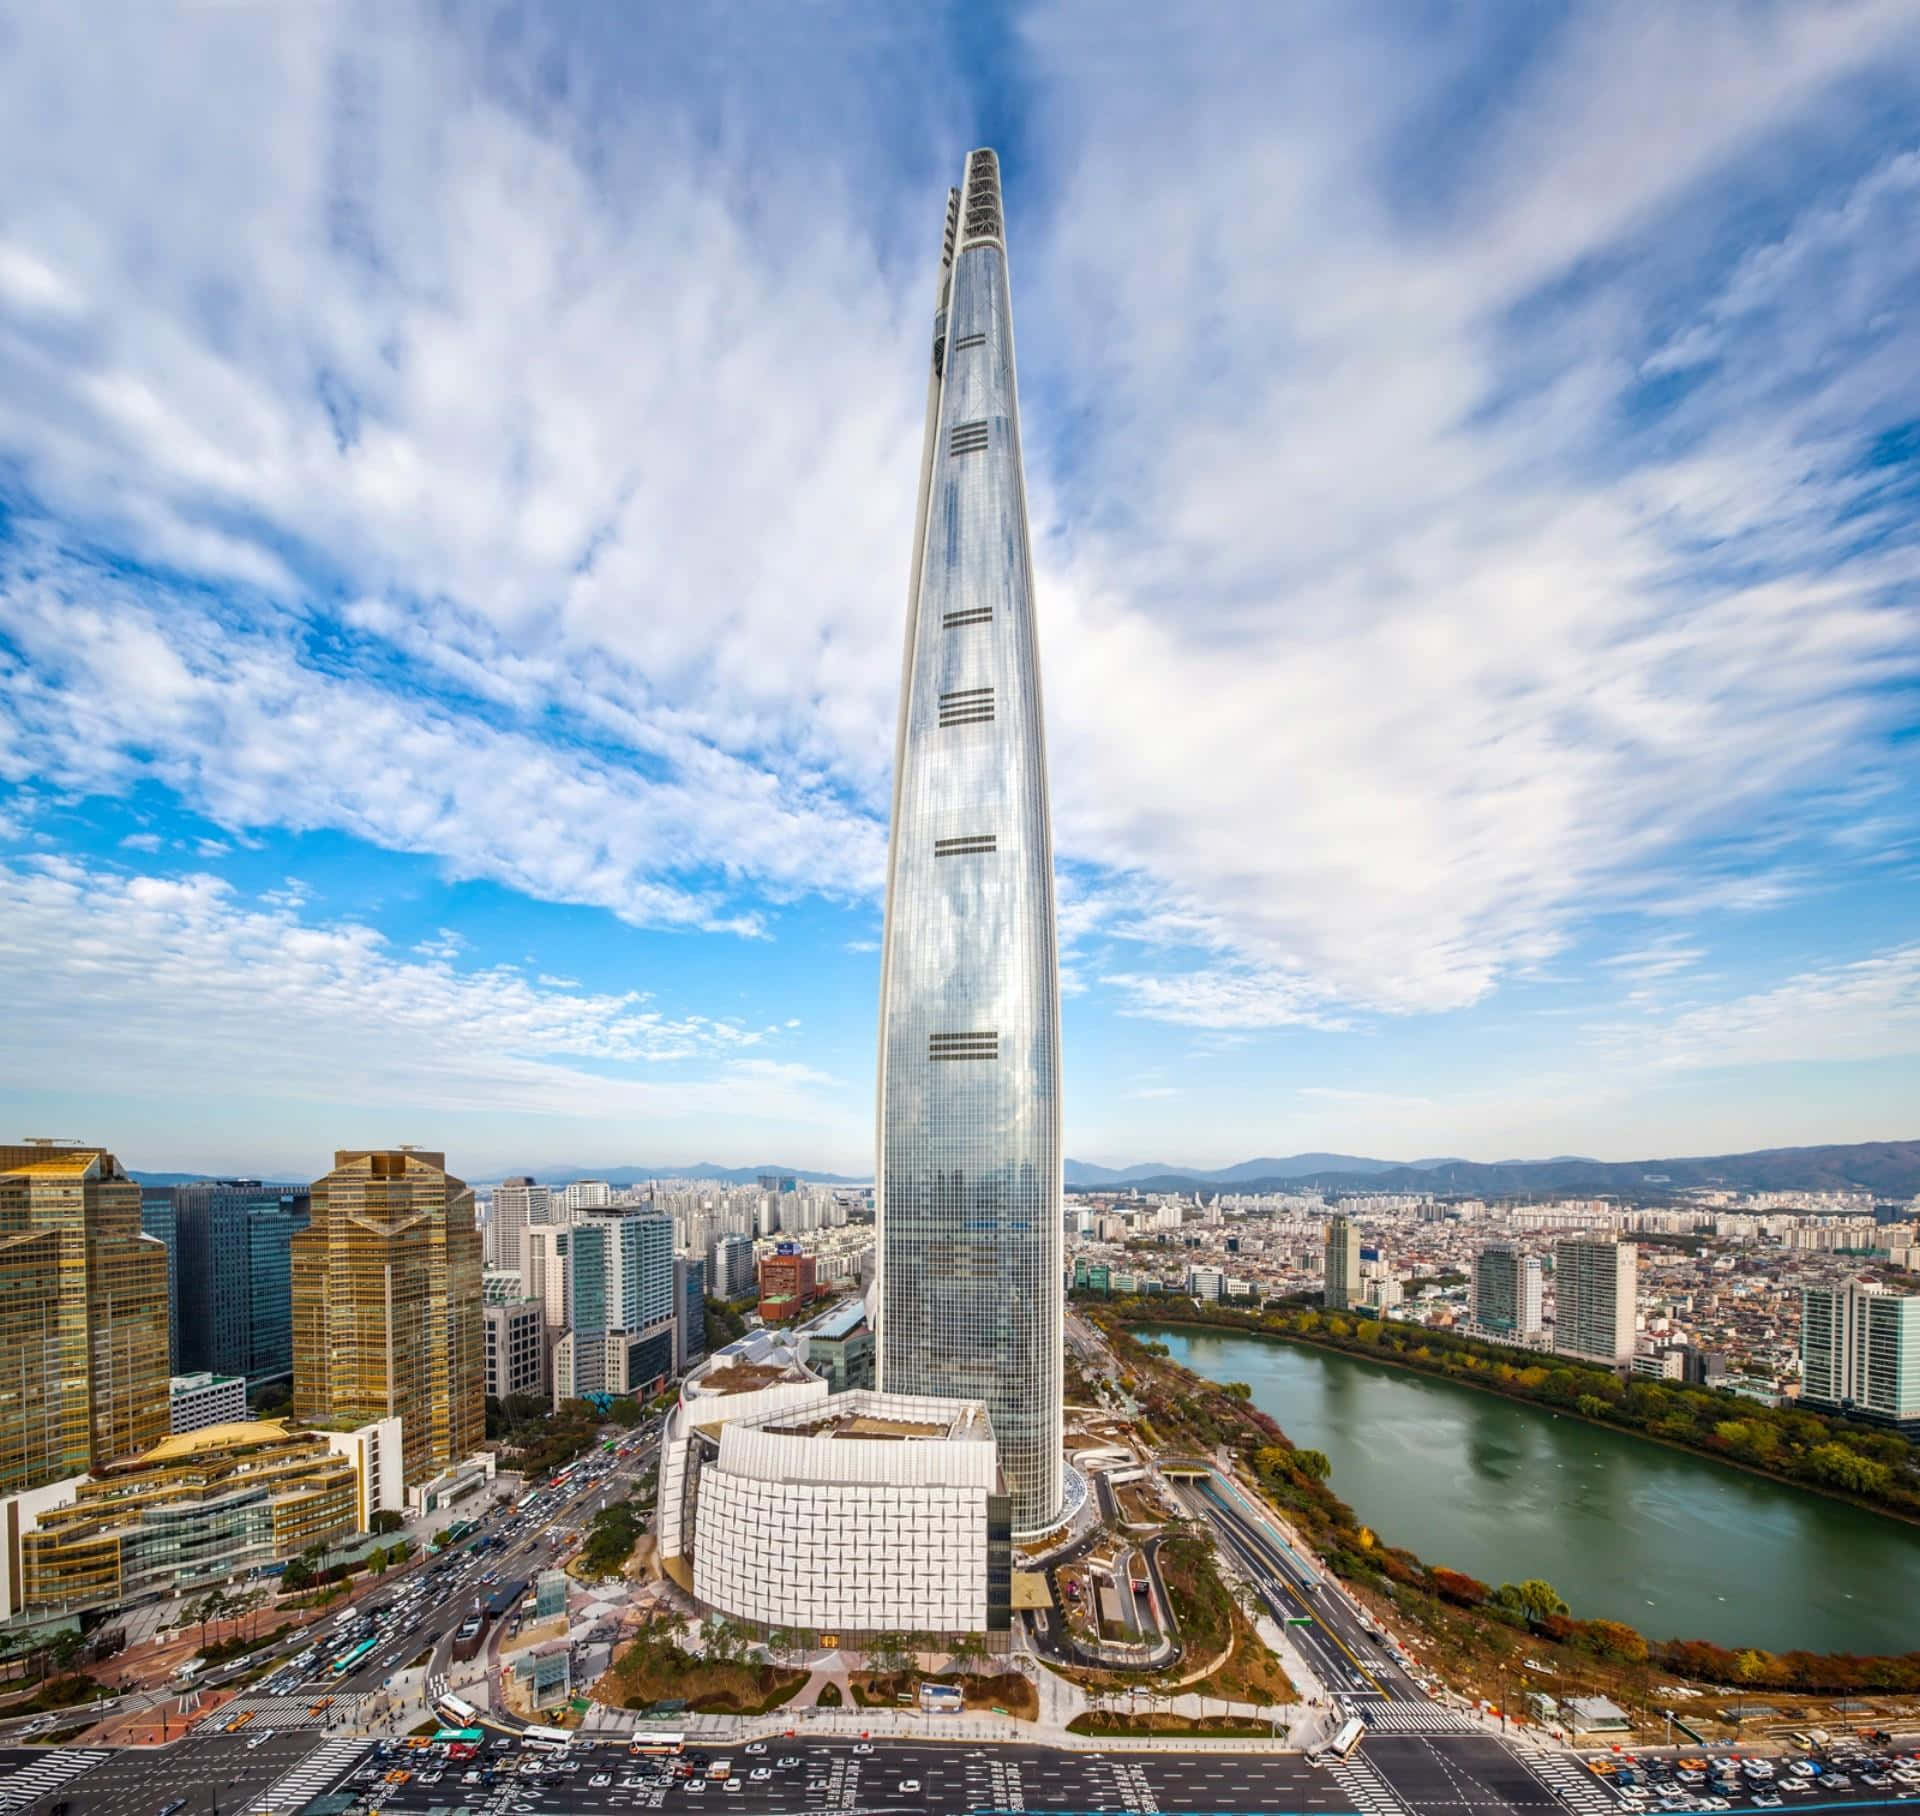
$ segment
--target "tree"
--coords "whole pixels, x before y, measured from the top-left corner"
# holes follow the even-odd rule
[[[285,1591],[297,1593],[311,1587],[315,1579],[313,1567],[304,1557],[295,1557],[288,1562],[281,1576],[281,1585]]]
[[[1494,1601],[1530,1621],[1544,1621],[1550,1617],[1568,1615],[1570,1611],[1565,1601],[1550,1584],[1540,1579],[1527,1579],[1518,1584],[1502,1584],[1495,1594]]]
[[[1332,1472],[1330,1460],[1323,1451],[1302,1448],[1292,1452],[1292,1464],[1300,1473],[1317,1482],[1324,1482]]]
[[[1882,1496],[1892,1484],[1892,1472],[1886,1465],[1862,1456],[1848,1446],[1840,1443],[1825,1443],[1813,1449],[1806,1458],[1805,1472],[1816,1481],[1865,1496]]]
[[[369,1529],[370,1533],[376,1536],[402,1531],[406,1523],[404,1515],[397,1510],[389,1508],[382,1508],[375,1511],[370,1520]]]

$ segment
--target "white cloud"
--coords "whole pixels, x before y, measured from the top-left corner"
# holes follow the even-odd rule
[[[1770,147],[1834,100],[1834,83],[1909,56],[1909,8],[1595,7],[1541,36],[1494,106],[1461,108],[1490,28],[1468,16],[1409,47],[1403,22],[1362,9],[1200,10],[1146,28],[1071,6],[1034,8],[1014,46],[1035,97],[1028,157],[1008,165],[1058,824],[1067,992],[1097,977],[1132,1014],[1233,1031],[1460,1008],[1566,951],[1595,906],[1679,916],[1775,904],[1806,881],[1786,858],[1763,879],[1700,875],[1693,847],[1879,780],[1884,809],[1853,821],[1862,864],[1911,837],[1911,773],[1886,738],[1920,647],[1912,546],[1884,533],[1903,508],[1859,462],[1861,435],[1920,412],[1910,148],[1900,146],[1786,209]],[[912,121],[961,117],[932,41],[884,66],[789,29],[711,64],[666,30],[646,46],[467,41],[431,11],[127,10],[30,9],[0,70],[0,144],[16,199],[0,245],[0,445],[54,525],[4,575],[0,623],[27,659],[0,692],[0,775],[115,793],[157,780],[226,830],[327,828],[638,923],[762,933],[782,900],[877,889],[935,217],[957,150]],[[1729,253],[1744,181],[1784,219]],[[1666,418],[1640,419],[1637,386],[1678,375],[1696,386]],[[71,552],[105,546],[186,577],[130,575]],[[259,589],[211,604],[201,580]]]
[[[248,902],[223,880],[205,874],[173,878],[91,870],[64,858],[0,863],[0,955],[14,1034],[0,1054],[0,1086],[22,1091],[152,1094],[158,1081],[189,1078],[201,1093],[279,1093],[296,1102],[379,1107],[396,1113],[493,1110],[521,1117],[591,1117],[638,1126],[739,1106],[745,1093],[763,1116],[838,1118],[838,1081],[806,1061],[769,1051],[762,1033],[699,1014],[667,1014],[639,992],[612,995],[530,980],[514,968],[458,969],[441,943],[426,959],[399,957],[376,932],[350,921],[311,921],[285,901]]]
[[[1673,1071],[1740,1066],[1882,1060],[1920,1055],[1920,943],[1892,948],[1852,962],[1811,968],[1765,990],[1644,1022],[1611,1024],[1593,1031],[1594,1043],[1643,1065]]]

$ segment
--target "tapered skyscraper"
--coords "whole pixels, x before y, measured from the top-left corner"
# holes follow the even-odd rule
[[[989,1406],[1018,1531],[1044,1530],[1062,1508],[1062,1172],[1059,1005],[1049,802],[1000,185],[996,155],[983,149],[969,156],[964,187],[949,196],[932,350],[896,753],[881,994],[878,1108],[879,1368],[885,1391],[983,1399]]]

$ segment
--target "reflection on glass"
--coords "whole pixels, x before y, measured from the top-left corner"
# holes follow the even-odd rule
[[[996,160],[984,151],[969,158],[966,188],[949,201],[950,264],[943,266],[898,739],[882,979],[879,1103],[879,1357],[882,1385],[891,1392],[980,1398],[989,1405],[1019,1531],[1043,1529],[1061,1507],[1062,1231],[1058,989],[1049,810],[1008,284]]]

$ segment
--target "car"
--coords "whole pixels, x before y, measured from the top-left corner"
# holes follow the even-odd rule
[[[855,1743],[852,1751],[855,1756],[863,1756],[872,1754],[874,1750],[872,1746],[865,1742]]]
[[[704,1794],[707,1781],[697,1777],[686,1780],[683,1787],[689,1795],[699,1795]]]
[[[1752,1801],[1756,1806],[1768,1808],[1779,1807],[1783,1800],[1776,1792],[1762,1790],[1754,1795]]]
[[[800,1757],[792,1755],[779,1756],[776,1762],[777,1766],[783,1769],[789,1769],[801,1763]]]
[[[765,1743],[759,1742],[748,1743],[742,1750],[745,1754],[757,1756],[766,1754],[767,1749]]]
[[[1844,1773],[1833,1772],[1826,1774],[1822,1781],[1823,1788],[1834,1790],[1849,1790],[1854,1787],[1852,1779]]]
[[[907,1795],[919,1792],[921,1788],[921,1781],[916,1778],[910,1778],[900,1781],[896,1791],[901,1795]]]
[[[748,1775],[752,1782],[764,1782],[771,1778],[771,1770],[765,1766],[755,1766]]]
[[[728,1793],[737,1793],[742,1790],[741,1780],[731,1778],[723,1782],[723,1790]]]

